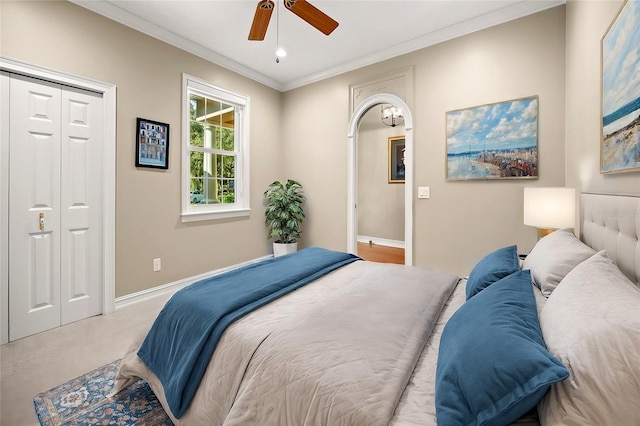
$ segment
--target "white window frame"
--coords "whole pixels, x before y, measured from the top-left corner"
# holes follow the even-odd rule
[[[182,171],[181,218],[182,222],[189,222],[245,216],[250,216],[250,192],[249,187],[250,177],[249,159],[250,97],[214,86],[202,80],[183,73],[182,96]],[[235,112],[234,123],[235,147],[237,154],[237,158],[235,166],[235,202],[226,204],[201,204],[191,205],[190,198],[190,119],[189,113],[190,97],[192,93],[219,100],[234,106]]]

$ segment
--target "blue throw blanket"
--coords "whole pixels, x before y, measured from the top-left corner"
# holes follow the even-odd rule
[[[218,341],[227,327],[234,321],[254,310],[340,267],[360,259],[355,255],[318,248],[308,248],[295,253],[270,259],[199,281],[177,292],[167,303],[158,316],[137,354],[162,383],[168,404],[176,418],[180,418],[186,411],[198,387]]]

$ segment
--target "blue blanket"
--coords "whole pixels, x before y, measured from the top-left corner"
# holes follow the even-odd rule
[[[187,409],[197,389],[219,339],[228,325],[244,315],[340,267],[360,259],[355,255],[318,248],[308,248],[295,253],[270,259],[199,281],[177,292],[167,303],[158,316],[137,354],[162,383],[168,404],[176,418],[180,418]]]

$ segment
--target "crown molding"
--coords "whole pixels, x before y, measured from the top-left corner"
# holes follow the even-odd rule
[[[137,16],[123,9],[108,1],[102,0],[69,0],[70,2],[138,31],[202,58],[208,61],[237,73],[258,82],[275,89],[279,91],[283,91],[283,87],[281,83],[251,68],[245,66],[183,37],[164,29]]]

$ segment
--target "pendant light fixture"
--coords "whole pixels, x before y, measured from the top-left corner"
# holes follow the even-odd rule
[[[381,119],[384,124],[388,126],[393,127],[404,124],[404,118],[401,109],[393,105],[387,104],[381,104]]]

